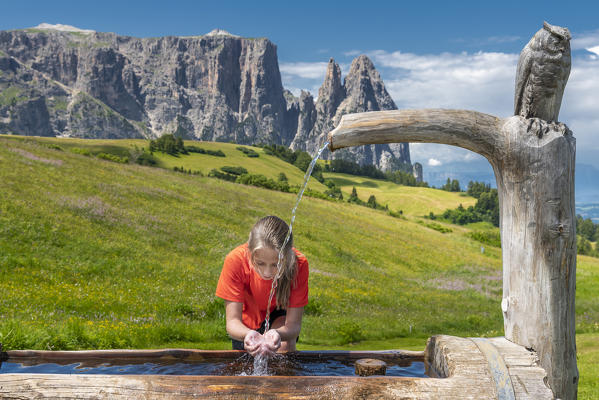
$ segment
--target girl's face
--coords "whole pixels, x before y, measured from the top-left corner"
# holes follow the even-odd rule
[[[255,249],[252,255],[252,264],[254,268],[258,273],[262,279],[269,280],[273,279],[278,271],[277,267],[278,261],[278,252],[272,248],[266,247]]]

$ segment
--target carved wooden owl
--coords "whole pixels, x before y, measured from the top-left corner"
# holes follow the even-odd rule
[[[543,28],[536,33],[522,51],[519,59],[516,76],[515,99],[515,114],[528,118],[538,118],[548,121],[557,122],[563,94],[569,76],[571,64],[570,43],[571,36],[568,29],[544,22]]]

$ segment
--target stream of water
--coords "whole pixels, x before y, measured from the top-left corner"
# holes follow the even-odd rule
[[[269,329],[270,307],[282,271],[281,264],[283,257],[283,251],[291,236],[296,215],[296,211],[310,178],[315,165],[322,153],[328,146],[329,142],[326,142],[319,150],[312,160],[305,174],[303,184],[300,189],[297,196],[296,201],[291,213],[291,218],[288,232],[278,255],[277,272],[273,280],[269,296],[265,324],[265,334]],[[267,357],[263,355],[258,355],[254,360],[254,375],[265,375],[267,371]]]

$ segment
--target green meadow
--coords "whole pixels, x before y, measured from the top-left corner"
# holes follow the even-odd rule
[[[427,215],[431,212],[438,214],[449,208],[454,208],[461,204],[466,208],[475,205],[477,199],[458,193],[419,187],[401,186],[389,181],[338,173],[325,172],[322,176],[333,181],[335,185],[341,188],[345,198],[349,197],[354,186],[356,188],[359,198],[365,201],[373,194],[376,198],[377,202],[381,204],[387,204],[391,210],[402,210],[406,215],[420,216]]]
[[[213,168],[242,165],[250,172],[274,179],[283,171],[291,184],[300,184],[304,172],[255,148],[260,157],[248,158],[234,144],[194,142],[196,146],[225,152],[226,158],[194,153],[177,157],[156,153],[159,168],[117,163],[92,156],[101,152],[126,157],[147,146],[146,140],[107,141],[0,136],[0,341],[6,349],[76,349],[184,347],[206,349],[230,349],[224,326],[224,305],[213,295],[225,254],[246,239],[250,228],[258,218],[272,213],[288,220],[296,195],[222,181],[205,176]],[[374,193],[379,203],[403,211],[403,218],[395,218],[382,211],[344,202],[305,197],[299,207],[294,227],[295,245],[310,261],[310,293],[298,349],[423,349],[427,338],[438,333],[462,336],[499,336],[504,333],[501,311],[501,248],[475,241],[472,232],[497,232],[489,225],[458,226],[420,218],[430,212],[474,204],[474,199],[434,189],[401,187],[387,182],[327,172],[324,177],[335,180],[347,195],[355,185],[361,200]],[[581,398],[598,397],[599,333],[599,259],[579,256],[577,268],[577,324]],[[203,176],[173,172],[175,166],[202,172]],[[311,189],[323,192],[327,187],[312,179]]]

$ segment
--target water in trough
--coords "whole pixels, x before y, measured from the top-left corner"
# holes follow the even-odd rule
[[[16,373],[31,374],[41,373],[46,374],[96,374],[119,375],[204,375],[239,376],[256,375],[254,368],[254,361],[249,354],[244,354],[236,359],[230,357],[216,358],[206,361],[188,362],[176,361],[165,361],[148,359],[133,361],[113,360],[79,361],[71,359],[52,362],[37,362],[17,360],[2,362],[0,369],[0,374],[12,374]],[[259,375],[294,376],[355,376],[354,365],[355,359],[333,356],[306,357],[300,353],[283,355],[278,354],[270,358],[266,370]],[[387,376],[394,376],[425,377],[425,364],[421,361],[398,359],[387,359]]]

